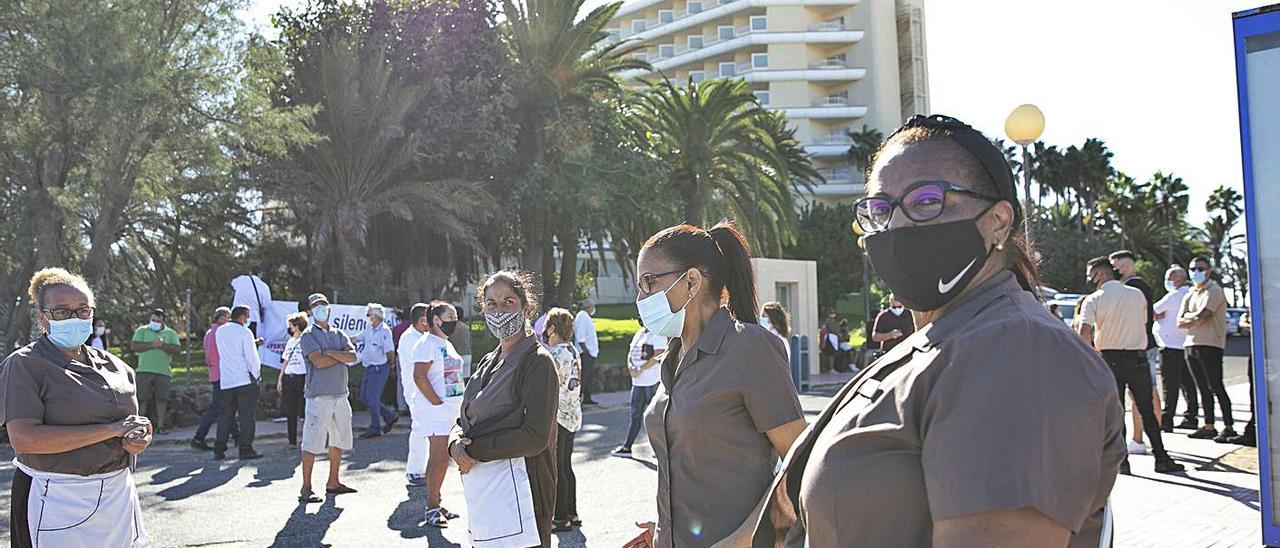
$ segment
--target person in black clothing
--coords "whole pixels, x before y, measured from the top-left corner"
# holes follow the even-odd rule
[[[1154,290],[1137,273],[1134,253],[1128,250],[1118,250],[1107,256],[1114,270],[1119,273],[1125,285],[1139,289],[1144,295],[1146,302],[1146,318],[1145,331],[1147,339],[1145,351],[1151,378],[1153,394],[1153,404],[1155,409],[1162,409],[1162,404],[1156,370],[1159,357],[1159,349],[1153,332],[1154,316]],[[1141,416],[1136,410],[1136,402],[1133,409],[1134,442],[1143,443]]]
[[[889,298],[890,306],[879,313],[875,319],[872,335],[872,341],[880,344],[881,353],[887,352],[914,332],[914,321],[912,315],[894,295],[890,294]]]

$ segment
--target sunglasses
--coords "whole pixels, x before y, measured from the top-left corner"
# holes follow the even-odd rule
[[[867,233],[877,233],[888,229],[895,210],[900,209],[911,220],[918,223],[938,218],[945,210],[946,196],[947,192],[954,192],[993,202],[1000,200],[944,181],[922,181],[911,184],[901,198],[894,198],[882,196],[871,196],[860,199],[854,203],[856,221],[861,229]]]

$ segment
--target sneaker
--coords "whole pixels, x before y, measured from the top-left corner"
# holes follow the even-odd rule
[[[393,415],[390,419],[385,421],[385,423],[382,428],[382,433],[385,435],[390,433],[395,424],[399,422],[400,417],[397,415]]]
[[[1148,453],[1147,447],[1144,443],[1131,439],[1127,442],[1127,453],[1133,455],[1144,455]]]
[[[1156,473],[1169,473],[1184,471],[1184,465],[1174,462],[1170,457],[1164,456],[1166,457],[1157,457],[1154,468]]]
[[[611,456],[619,457],[628,458],[632,456],[632,452],[631,448],[623,446],[619,446],[611,452]]]
[[[1195,430],[1199,429],[1199,425],[1197,420],[1184,418],[1175,428],[1180,429],[1186,429]]]
[[[569,520],[569,521],[572,526],[580,528],[582,525],[582,521],[579,517],[574,517]]]
[[[212,450],[213,448],[204,440],[191,439],[190,443],[190,447],[201,450]]]
[[[1251,447],[1256,447],[1256,436],[1249,434],[1242,434],[1232,437],[1227,440],[1227,443]]]
[[[371,432],[367,431],[362,433],[357,436],[361,439],[369,439],[381,437],[383,434],[380,432]]]
[[[254,450],[251,450],[247,452],[241,452],[239,455],[240,460],[252,460],[261,458],[265,455]]]
[[[1160,429],[1164,433],[1173,433],[1174,429],[1171,420],[1163,422]]]
[[[1129,462],[1125,461],[1121,464],[1119,473],[1122,475],[1132,475],[1130,466]]]
[[[217,461],[221,461],[226,459],[226,456],[224,452],[219,452],[215,451],[213,458],[213,460]]]
[[[1213,439],[1214,442],[1222,444],[1230,443],[1230,439],[1239,436],[1231,427],[1227,427],[1222,430],[1220,434]]]
[[[1188,437],[1194,439],[1214,439],[1218,434],[1217,429],[1211,428],[1201,428],[1190,434],[1188,434]]]
[[[408,485],[416,487],[420,487],[425,485],[425,475],[414,474],[410,474],[406,476]]]
[[[554,533],[559,533],[570,532],[574,529],[568,520],[553,520],[551,532]]]
[[[431,526],[439,528],[443,528],[447,527],[449,520],[444,514],[440,508],[431,508],[426,511],[425,518],[425,524]]]

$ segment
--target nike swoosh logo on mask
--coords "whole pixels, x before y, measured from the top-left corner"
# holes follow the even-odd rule
[[[952,279],[948,282],[944,283],[940,278],[938,282],[938,292],[941,294],[945,294],[952,290],[958,282],[976,262],[978,258],[974,258],[971,262]]]

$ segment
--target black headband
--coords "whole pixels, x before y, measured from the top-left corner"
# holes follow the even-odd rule
[[[914,128],[942,129],[950,131],[950,137],[980,163],[997,191],[998,198],[1009,202],[1015,212],[1014,227],[1020,227],[1024,219],[1024,213],[1017,197],[1016,185],[1013,177],[1012,170],[1002,152],[984,134],[961,121],[953,117],[937,114],[925,116],[917,113],[891,134],[886,141],[890,140],[900,132]]]

